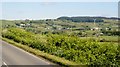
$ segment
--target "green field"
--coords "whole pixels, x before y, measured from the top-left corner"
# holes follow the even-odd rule
[[[2,29],[0,29],[0,30],[2,33],[2,37],[5,38],[6,38],[20,44],[25,45],[31,48],[41,51],[50,55],[56,56],[60,58],[64,58],[64,59],[69,61],[74,62],[77,64],[84,65],[91,65],[89,66],[95,65],[100,66],[98,65],[105,66],[112,66],[119,67],[120,63],[120,47],[118,42],[120,42],[118,38],[120,35],[118,30],[117,21],[113,20],[103,19],[106,21],[94,24],[93,22],[75,22],[64,20],[24,20],[11,20],[13,21],[7,20],[1,20],[0,23],[2,23]],[[94,27],[97,28],[101,28],[99,29],[94,29]],[[65,62],[63,65],[67,65]]]

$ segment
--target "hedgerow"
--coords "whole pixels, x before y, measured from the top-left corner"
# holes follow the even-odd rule
[[[6,31],[7,32],[2,32],[2,36],[6,38],[14,40],[16,42],[21,43],[25,45],[29,45],[28,46],[33,48],[38,49],[41,51],[43,51],[47,53],[61,57],[66,59],[72,61],[76,62],[82,65],[88,65],[93,66],[91,65],[106,66],[112,66],[110,65],[117,67],[118,67],[120,62],[119,63],[120,53],[118,47],[119,46],[111,42],[110,43],[106,42],[101,42],[103,43],[90,39],[86,39],[88,40],[78,38],[78,37],[73,36],[61,35],[53,34],[55,35],[51,34],[47,35],[36,34],[29,32],[26,31],[22,29],[15,28],[11,28]]]

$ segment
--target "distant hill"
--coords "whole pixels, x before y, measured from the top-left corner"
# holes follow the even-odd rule
[[[59,20],[66,20],[74,22],[104,22],[103,18],[104,19],[110,19],[117,20],[119,18],[111,17],[112,18],[104,17],[91,17],[87,16],[83,17],[67,17],[63,16],[63,17],[56,18]]]

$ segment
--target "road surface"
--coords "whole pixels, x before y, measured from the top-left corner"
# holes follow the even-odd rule
[[[45,66],[49,65],[47,66],[51,65],[51,63],[47,61],[42,58],[39,58],[23,50],[8,43],[4,41],[1,41],[0,39],[0,42],[2,42],[2,64],[7,67],[14,65],[24,65],[22,66],[26,65],[30,65],[33,66],[32,65],[36,65],[37,66],[38,65],[44,65],[42,66],[47,65]],[[29,67],[31,66],[29,66],[27,66]],[[34,66],[33,67],[36,67]]]

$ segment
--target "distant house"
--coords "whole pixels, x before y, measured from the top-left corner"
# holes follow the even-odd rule
[[[30,26],[32,24],[27,23],[26,26]]]
[[[94,27],[90,29],[94,31],[95,30],[100,30],[102,29],[98,27]]]
[[[51,28],[46,28],[44,29],[49,30]]]
[[[20,24],[20,26],[25,26],[25,24]]]
[[[58,30],[62,30],[62,28],[58,28]]]
[[[108,30],[107,31],[112,29],[108,27],[104,29]]]
[[[20,26],[25,27],[23,26],[28,26],[32,25],[28,23],[26,24],[20,24]]]

